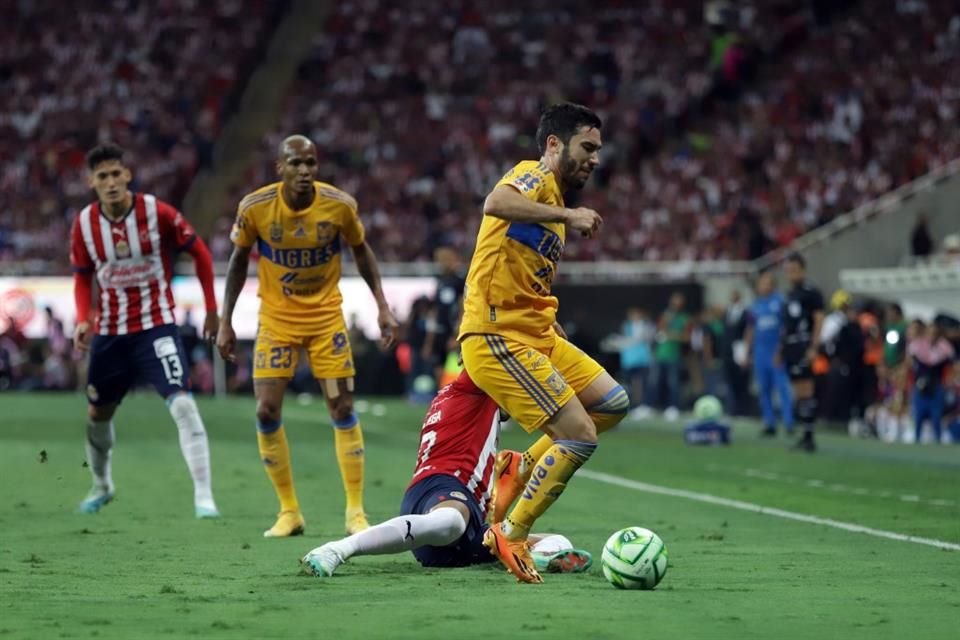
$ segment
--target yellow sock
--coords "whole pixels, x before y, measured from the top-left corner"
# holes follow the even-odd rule
[[[265,470],[273,485],[280,503],[280,511],[299,511],[299,506],[294,487],[289,448],[284,428],[281,424],[276,430],[266,433],[258,431],[257,436],[260,454]]]
[[[523,492],[503,524],[503,530],[510,539],[521,539],[527,536],[535,521],[554,503],[564,490],[567,482],[592,454],[596,448],[596,444],[592,443],[559,440],[554,442],[536,464]]]
[[[525,483],[529,479],[537,461],[540,460],[549,448],[553,445],[553,441],[550,436],[544,435],[532,444],[522,455],[522,459],[519,470],[521,477]]]
[[[346,497],[347,511],[363,508],[364,462],[364,444],[361,426],[355,417],[351,417],[352,426],[344,427],[335,426],[335,448]]]

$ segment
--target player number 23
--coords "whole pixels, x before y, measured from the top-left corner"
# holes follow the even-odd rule
[[[288,346],[284,347],[279,347],[271,348],[269,364],[271,368],[287,368],[291,366],[292,362],[292,348]]]

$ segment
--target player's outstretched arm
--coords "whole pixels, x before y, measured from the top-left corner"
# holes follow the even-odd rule
[[[235,246],[230,257],[223,299],[223,314],[221,319],[216,341],[218,350],[224,359],[233,362],[236,358],[234,351],[236,341],[236,337],[232,324],[232,316],[237,299],[245,284],[251,248]]]
[[[396,341],[399,324],[389,307],[383,292],[378,265],[374,252],[365,240],[362,244],[351,247],[358,270],[370,289],[376,301],[378,308],[378,322],[381,332],[381,341],[384,347],[391,347]]]
[[[603,219],[592,209],[584,208],[568,209],[531,200],[509,185],[501,184],[488,195],[484,203],[484,213],[510,222],[533,223],[551,223],[560,222],[588,237],[592,236],[599,228]]]

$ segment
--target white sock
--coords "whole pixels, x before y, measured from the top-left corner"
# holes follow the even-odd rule
[[[90,420],[87,425],[86,455],[88,464],[94,480],[94,488],[100,491],[113,492],[114,488],[111,471],[112,448],[115,441],[115,430],[112,420],[104,421],[96,421]]]
[[[452,543],[462,536],[467,526],[463,516],[454,508],[440,508],[423,515],[405,515],[396,517],[345,538],[334,545],[344,559],[357,555],[370,555],[398,553],[425,546],[444,546]]]
[[[168,402],[168,407],[178,429],[181,450],[194,483],[195,505],[211,508],[215,508],[212,492],[210,460],[207,435],[196,404],[191,394],[177,393]]]
[[[564,536],[559,534],[543,534],[542,538],[532,545],[531,552],[547,555],[551,555],[563,551],[573,549],[571,541]]]

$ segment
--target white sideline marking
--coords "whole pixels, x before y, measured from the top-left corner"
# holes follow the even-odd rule
[[[778,481],[793,484],[800,483],[812,488],[827,489],[834,491],[850,493],[856,495],[884,498],[895,497],[905,502],[926,503],[937,506],[954,506],[954,501],[946,499],[924,499],[916,495],[895,496],[892,492],[886,490],[874,492],[862,487],[851,487],[844,484],[827,484],[823,481],[818,479],[806,479],[795,476],[751,468],[727,467],[709,463],[706,467],[708,471],[728,471],[732,470],[738,473],[742,472],[744,476],[771,481]]]
[[[645,483],[614,475],[581,468],[577,473],[577,477],[584,477],[612,485],[650,493],[682,498],[741,510],[766,515],[813,524],[817,524],[856,533],[861,533],[876,537],[925,545],[947,550],[960,551],[960,544],[934,539],[926,538],[871,528],[856,524],[794,512],[747,502],[725,498],[708,494]]]

